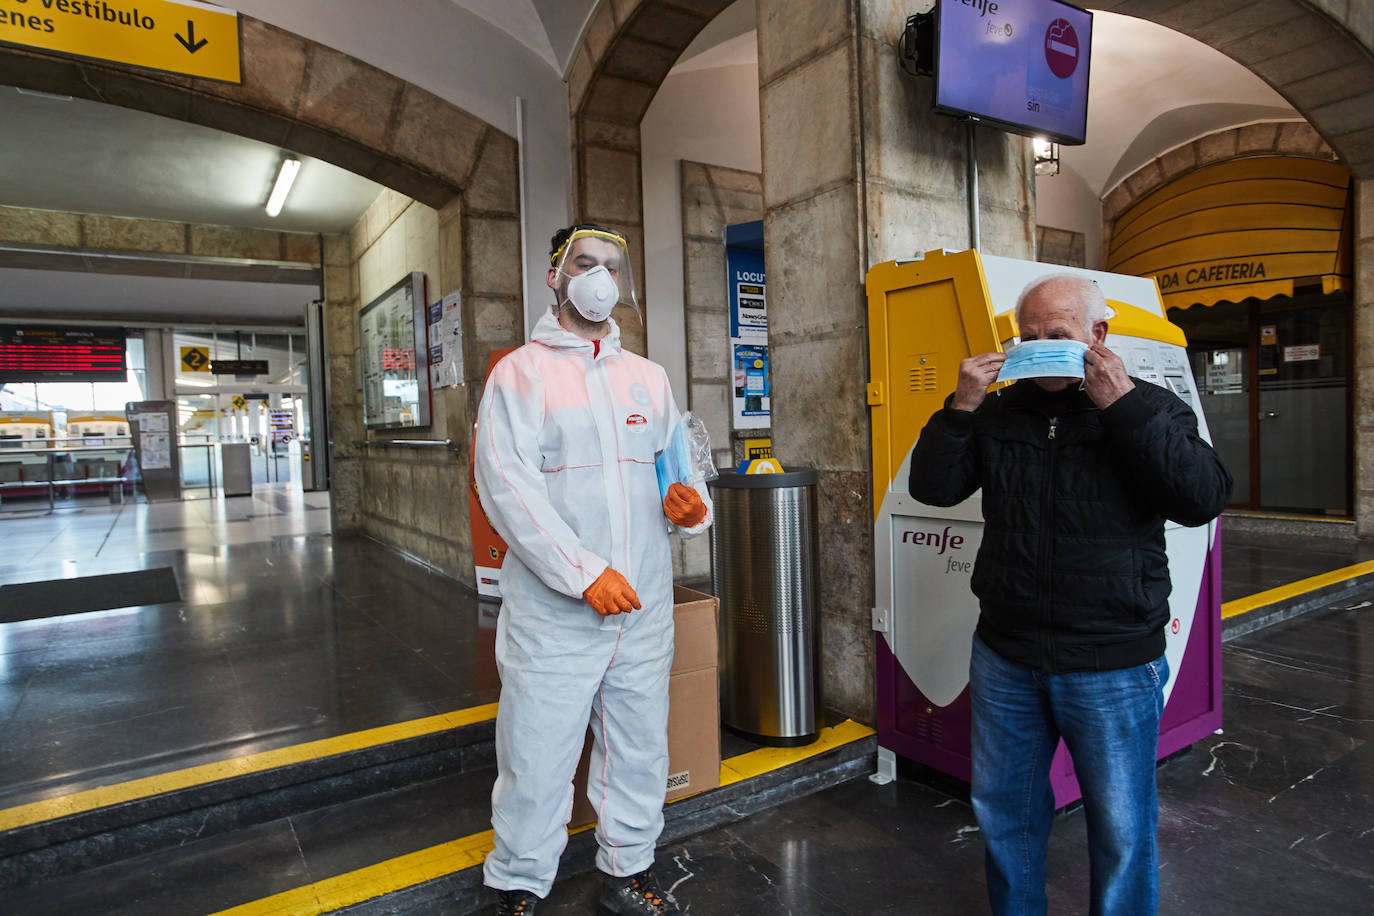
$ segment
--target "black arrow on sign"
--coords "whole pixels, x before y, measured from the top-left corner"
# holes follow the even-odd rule
[[[199,42],[195,41],[194,29],[194,25],[193,21],[188,19],[187,26],[187,33],[188,37],[184,37],[179,33],[175,33],[175,37],[190,53],[194,54],[203,46],[208,43],[208,40],[202,38]]]

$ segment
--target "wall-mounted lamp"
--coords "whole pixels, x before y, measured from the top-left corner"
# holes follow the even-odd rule
[[[287,158],[282,161],[279,172],[270,195],[266,204],[266,213],[272,217],[276,217],[282,209],[293,182],[301,166],[300,160],[292,158]]]
[[[1060,170],[1060,163],[1059,144],[1044,138],[1037,137],[1033,139],[1034,161],[1034,171],[1036,175],[1052,176],[1058,174]]]

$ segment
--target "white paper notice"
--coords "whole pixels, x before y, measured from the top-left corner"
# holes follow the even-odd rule
[[[139,446],[142,468],[146,470],[159,469],[171,468],[169,436],[164,432],[160,433],[141,432]],[[163,417],[164,423],[165,430],[165,417]]]
[[[463,382],[461,307],[461,290],[445,295],[440,302],[440,317],[429,329],[431,386],[435,388],[456,386]]]

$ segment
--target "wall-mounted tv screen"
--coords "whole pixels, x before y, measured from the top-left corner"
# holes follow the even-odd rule
[[[0,326],[0,383],[15,382],[123,382],[127,380],[126,359],[126,334],[123,328],[101,328]]]
[[[936,13],[935,109],[940,112],[976,118],[1013,133],[1046,137],[1069,146],[1085,142],[1091,43],[1092,13],[1058,0],[939,0]]]

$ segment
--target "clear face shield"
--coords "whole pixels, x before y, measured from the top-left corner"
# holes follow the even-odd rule
[[[552,258],[554,274],[551,284],[555,289],[559,306],[571,304],[583,318],[590,322],[604,321],[618,305],[628,307],[643,325],[643,315],[636,298],[630,259],[624,239],[617,234],[597,229],[576,229]]]

